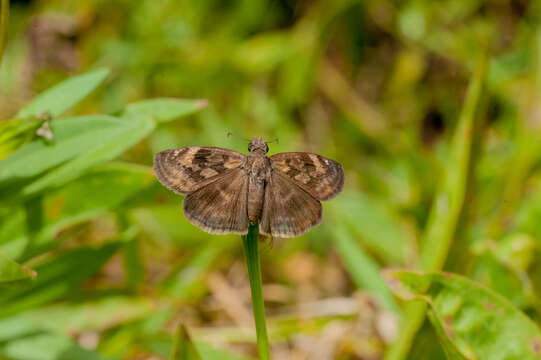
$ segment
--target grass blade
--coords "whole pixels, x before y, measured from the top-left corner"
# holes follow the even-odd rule
[[[202,360],[198,353],[195,345],[191,339],[186,328],[182,324],[178,324],[176,332],[174,338],[173,345],[173,349],[171,355],[170,360]]]
[[[441,182],[433,202],[427,226],[422,240],[421,267],[423,271],[437,271],[441,269],[447,256],[453,238],[464,201],[474,127],[474,122],[486,73],[488,58],[482,57],[469,85],[464,105],[458,122],[458,126],[452,142],[451,153],[445,171],[444,177]],[[416,333],[423,323],[426,306],[421,303],[411,303],[406,308],[398,338],[385,355],[385,360],[400,360],[406,358]]]

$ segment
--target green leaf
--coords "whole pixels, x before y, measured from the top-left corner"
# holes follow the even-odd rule
[[[125,126],[119,133],[92,149],[90,149],[79,156],[55,169],[44,176],[31,183],[22,190],[22,194],[26,196],[40,192],[49,187],[58,186],[71,180],[77,177],[87,169],[92,166],[116,157],[151,133],[155,126],[154,122],[151,118],[145,117],[134,118],[130,126]]]
[[[19,264],[0,253],[0,284],[5,283],[10,283],[31,279],[36,277],[36,272],[24,266]]]
[[[361,248],[348,230],[342,224],[336,224],[332,229],[332,237],[336,246],[339,255],[352,278],[355,284],[360,288],[368,289],[380,300],[382,305],[387,309],[397,313],[399,309],[380,274],[381,269],[378,263],[373,259]]]
[[[195,345],[192,341],[185,327],[181,324],[179,324],[175,333],[173,344],[173,348],[170,359],[173,360],[202,360],[197,350]]]
[[[124,163],[112,163],[95,167],[76,180],[54,191],[48,193],[43,197],[44,217],[44,224],[40,231],[31,238],[25,229],[25,216],[22,206],[10,209],[10,213],[2,219],[0,226],[0,250],[14,258],[18,258],[29,241],[32,240],[33,252],[37,251],[41,248],[50,247],[49,243],[65,228],[90,220],[117,206],[152,183],[154,179],[151,168]]]
[[[16,186],[25,179],[31,180],[18,190],[24,196],[35,194],[49,187],[57,186],[76,178],[89,167],[114,158],[142,139],[152,131],[155,125],[154,121],[147,117],[137,117],[128,122],[110,116],[100,115],[94,115],[66,119],[53,122],[51,127],[55,136],[53,144],[47,145],[38,139],[26,144],[22,148],[0,163],[0,189],[9,185]],[[48,170],[51,170],[38,178],[30,179]],[[10,189],[10,195],[14,192]]]
[[[101,68],[77,76],[71,77],[38,95],[29,103],[20,110],[16,116],[18,118],[22,118],[34,116],[47,112],[53,117],[57,117],[80,101],[102,83],[109,73],[109,69]]]
[[[100,115],[90,115],[88,116],[74,117],[52,122],[51,127],[54,134],[54,142],[49,145],[38,139],[26,144],[22,148],[0,163],[0,185],[25,179],[38,175],[71,159],[76,156],[98,147],[120,133],[126,130],[128,125],[124,122],[110,116]]]
[[[207,100],[199,99],[186,99],[164,98],[158,98],[154,99],[146,100],[127,105],[121,116],[143,116],[152,117],[158,123],[171,121],[196,112],[207,106]]]
[[[0,317],[11,315],[17,312],[41,305],[53,300],[73,294],[80,296],[81,292],[80,285],[87,279],[96,273],[111,257],[120,248],[121,242],[110,242],[98,248],[84,247],[80,247],[74,250],[67,251],[58,256],[49,259],[43,264],[36,267],[36,271],[39,275],[31,287],[19,290],[3,291],[0,295]]]
[[[430,306],[429,317],[444,344],[444,348],[450,359],[477,359],[490,360],[511,359],[532,360],[541,358],[541,333],[536,324],[502,296],[466,278],[451,273],[424,273],[402,270],[385,270],[382,274],[392,291],[399,297],[405,300],[421,299]]]
[[[17,150],[23,145],[37,135],[36,132],[45,120],[32,118],[33,119],[9,119],[0,122],[0,160],[4,159]]]

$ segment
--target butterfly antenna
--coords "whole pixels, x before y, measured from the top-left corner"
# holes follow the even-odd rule
[[[268,144],[276,142],[278,144],[279,143],[279,139],[277,138],[276,138],[273,140],[265,143],[267,143]]]
[[[228,132],[227,134],[227,138],[231,137],[232,136],[236,138],[250,142],[250,139],[247,139],[239,136],[231,132]]]

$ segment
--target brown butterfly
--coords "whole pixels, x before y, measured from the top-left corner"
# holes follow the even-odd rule
[[[268,146],[262,137],[254,137],[248,146],[249,156],[233,150],[214,147],[200,147],[196,146],[167,150],[157,153],[154,158],[154,169],[158,178],[163,185],[180,194],[188,194],[183,203],[183,209],[186,217],[191,223],[212,234],[225,234],[230,233],[247,234],[249,225],[259,224],[259,232],[264,235],[280,238],[297,237],[321,222],[322,214],[321,201],[331,199],[341,191],[344,181],[344,173],[340,164],[332,160],[316,154],[299,152],[279,153],[267,158]]]

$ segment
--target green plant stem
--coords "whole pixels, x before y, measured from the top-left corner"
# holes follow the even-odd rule
[[[469,84],[466,97],[451,146],[451,152],[446,166],[445,173],[433,202],[427,226],[422,240],[423,246],[420,261],[420,269],[426,272],[435,272],[442,269],[452,243],[465,198],[471,151],[472,139],[474,134],[476,113],[479,106],[482,89],[488,65],[488,56],[484,53]],[[405,308],[402,322],[398,337],[385,355],[384,360],[402,360],[406,358],[417,332],[423,323],[427,304],[419,302],[410,302]]]
[[[7,40],[7,27],[9,15],[9,0],[1,0],[0,7],[0,65]]]
[[[251,291],[253,312],[255,321],[257,341],[260,360],[270,360],[269,342],[267,333],[265,311],[262,290],[262,280],[258,248],[258,224],[249,226],[248,235],[242,236],[243,241]]]

